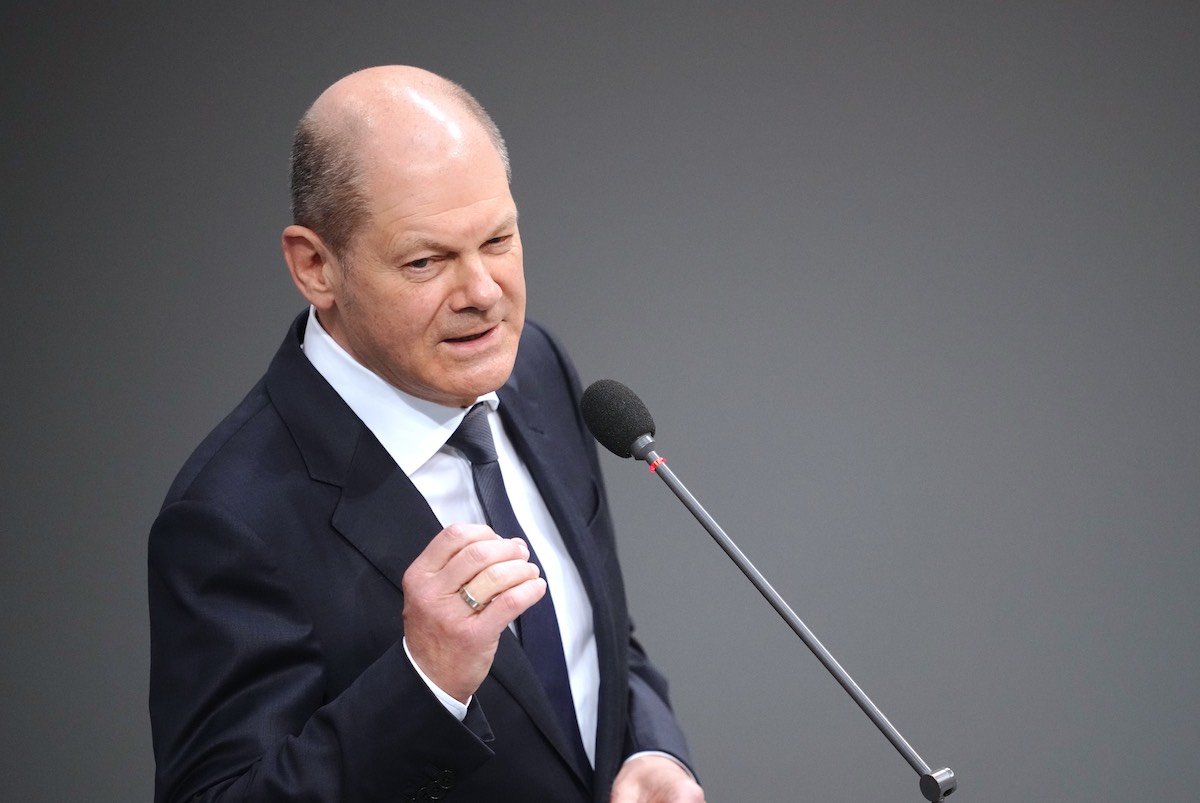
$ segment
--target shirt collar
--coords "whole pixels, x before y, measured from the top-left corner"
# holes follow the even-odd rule
[[[423,400],[399,390],[365,367],[333,340],[317,320],[315,308],[310,307],[302,349],[311,363],[376,437],[406,474],[411,475],[431,458],[446,442],[461,422],[467,410]],[[494,391],[479,397],[476,401],[487,403],[494,411],[499,405],[499,398]]]

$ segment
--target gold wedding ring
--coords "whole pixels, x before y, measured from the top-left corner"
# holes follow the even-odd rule
[[[472,595],[465,585],[459,589],[459,595],[473,611],[478,612],[482,611],[490,603],[486,601],[481,602]]]

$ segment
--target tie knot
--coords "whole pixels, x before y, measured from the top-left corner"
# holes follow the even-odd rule
[[[461,451],[472,464],[483,464],[497,461],[497,454],[492,437],[488,416],[487,404],[478,403],[470,409],[457,429],[448,440],[447,444]]]

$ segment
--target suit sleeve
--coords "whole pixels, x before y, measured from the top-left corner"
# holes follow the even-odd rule
[[[666,680],[650,663],[636,640],[631,640],[630,655],[629,736],[625,751],[625,757],[644,751],[660,751],[672,755],[685,765],[696,776],[684,734],[671,708]]]
[[[399,641],[390,647],[348,686],[331,698],[324,661],[309,620],[262,540],[244,524],[212,504],[184,500],[165,507],[151,530],[149,559],[152,660],[150,700],[158,768],[155,801],[363,801],[415,799],[426,789],[449,785],[486,762],[492,754],[478,734],[487,728],[478,711],[461,724],[443,708],[413,669]]]

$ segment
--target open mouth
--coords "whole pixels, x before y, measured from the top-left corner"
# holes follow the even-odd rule
[[[465,343],[480,339],[489,333],[491,329],[485,330],[487,331],[461,337],[453,338],[447,338],[447,342],[456,343]]]

